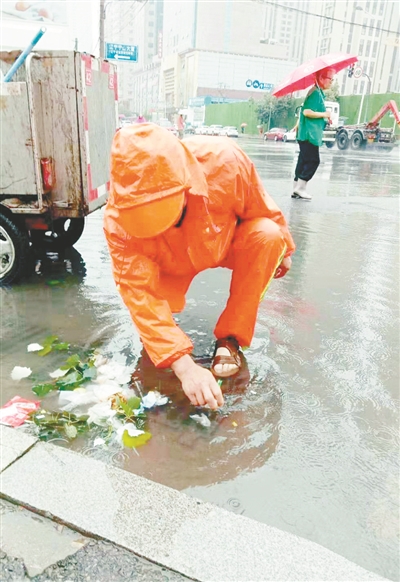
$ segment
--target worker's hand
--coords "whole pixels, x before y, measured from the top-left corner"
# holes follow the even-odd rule
[[[220,387],[210,371],[196,364],[189,355],[185,355],[174,362],[171,366],[172,369],[180,381],[184,392],[194,406],[203,406],[208,405],[212,410],[224,405],[224,401]]]
[[[323,115],[327,120],[327,121],[330,125],[332,122],[331,115],[331,111],[325,111]]]
[[[290,269],[292,265],[292,261],[291,257],[285,257],[282,261],[278,267],[275,272],[274,278],[280,278],[284,276]]]

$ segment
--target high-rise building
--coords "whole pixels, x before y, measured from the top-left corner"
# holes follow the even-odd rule
[[[375,93],[396,92],[400,91],[399,43],[400,33],[399,3],[395,0],[300,0],[294,1],[272,0],[260,0],[265,6],[265,40],[277,46],[287,45],[288,57],[298,64],[319,55],[340,52],[358,55],[363,74],[361,78],[348,77],[346,70],[338,75],[340,94],[361,94],[365,91]]]
[[[122,62],[118,64],[119,100],[125,104],[127,108],[139,113],[149,110],[153,100],[158,101],[158,88],[159,73],[146,75],[145,86],[138,86],[138,71],[145,69],[152,68],[153,57],[159,52],[159,34],[162,29],[162,11],[163,3],[152,0],[112,0],[106,3],[105,34],[105,42],[133,45],[138,47],[138,63],[128,62]],[[141,94],[145,93],[146,98],[142,104],[132,97],[138,90]]]

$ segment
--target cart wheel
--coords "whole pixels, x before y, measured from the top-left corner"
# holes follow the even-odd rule
[[[344,150],[348,148],[349,144],[349,140],[348,135],[346,131],[342,131],[337,135],[336,142],[337,140],[337,145],[340,150]]]
[[[334,143],[334,141],[330,141],[328,142],[329,141],[325,142],[326,147],[329,149],[333,148],[334,146],[335,141]]]
[[[27,233],[22,230],[9,218],[0,213],[0,286],[7,285],[15,282],[23,276],[27,271],[29,255],[29,239]]]
[[[35,230],[31,231],[31,239],[34,246],[44,246],[55,251],[66,249],[73,246],[78,241],[84,230],[85,218],[75,218],[71,219],[67,218],[59,218],[53,222],[53,229],[47,231]]]

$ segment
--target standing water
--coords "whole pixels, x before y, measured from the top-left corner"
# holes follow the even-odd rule
[[[110,358],[133,367],[133,387],[143,394],[154,388],[171,398],[168,405],[149,412],[149,429],[154,437],[140,449],[106,450],[95,447],[90,434],[70,443],[60,440],[56,442],[243,515],[306,537],[393,581],[399,578],[398,539],[399,530],[398,481],[399,444],[398,439],[399,368],[398,283],[398,198],[399,168],[397,155],[384,153],[322,151],[322,164],[309,188],[315,199],[310,203],[290,199],[290,188],[298,146],[240,138],[240,142],[253,159],[266,186],[287,217],[297,248],[289,275],[273,282],[260,308],[255,337],[239,376],[223,382],[226,403],[218,413],[191,408],[171,371],[157,371],[142,352],[140,342],[112,281],[109,257],[102,231],[102,210],[90,215],[82,240],[63,256],[49,254],[36,256],[36,271],[25,284],[1,290],[2,405],[16,394],[33,399],[32,381],[54,370],[63,360],[63,355],[40,358],[26,351],[27,345],[52,334],[80,348],[96,345]],[[198,275],[188,293],[186,310],[175,318],[195,343],[195,360],[209,366],[213,347],[212,329],[226,301],[230,277],[228,270],[214,269]],[[33,376],[16,384],[9,378],[14,365],[32,367]],[[212,425],[208,428],[200,427],[189,416],[206,411]],[[47,409],[57,403],[53,394],[42,401]]]

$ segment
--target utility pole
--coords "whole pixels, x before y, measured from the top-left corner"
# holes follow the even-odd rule
[[[99,30],[100,34],[99,35],[100,47],[99,51],[101,59],[102,58],[104,58],[105,40],[104,33],[105,35],[105,0],[100,0],[100,26]]]

